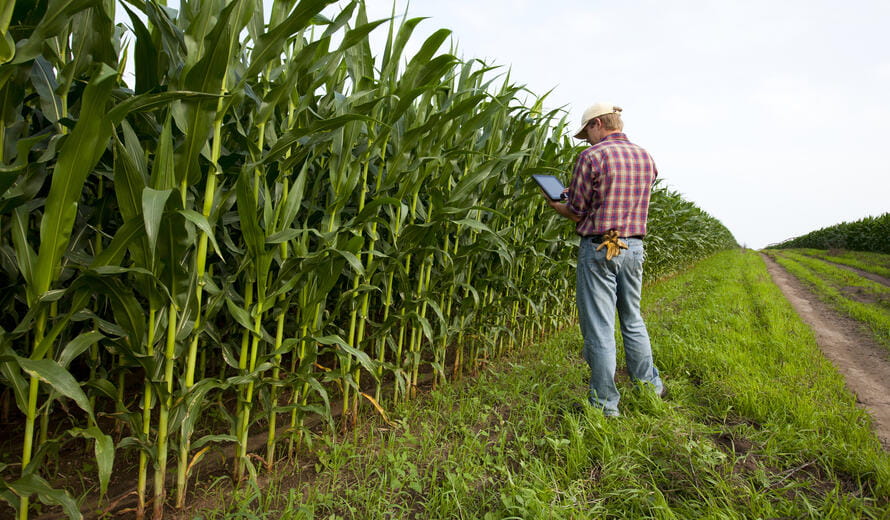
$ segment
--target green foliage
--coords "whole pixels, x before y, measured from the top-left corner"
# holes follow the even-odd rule
[[[869,419],[832,365],[824,359],[813,335],[776,288],[757,253],[733,251],[719,253],[673,278],[647,285],[643,306],[658,362],[671,394],[665,402],[620,376],[622,418],[610,419],[591,408],[574,412],[572,405],[584,399],[588,369],[578,354],[581,339],[575,326],[517,351],[508,359],[494,360],[476,379],[444,387],[393,409],[395,424],[371,423],[357,435],[320,443],[316,464],[282,468],[266,489],[245,489],[232,495],[216,492],[218,509],[190,511],[201,518],[408,518],[565,518],[884,518],[890,501],[890,459],[869,427]]]
[[[565,135],[565,113],[542,110],[543,102],[480,61],[463,62],[441,50],[450,32],[436,31],[410,57],[403,54],[419,20],[368,21],[362,1],[349,2],[330,19],[322,14],[330,0],[275,1],[268,20],[254,1],[183,1],[178,12],[155,0],[125,3],[132,29],[114,25],[116,2],[51,0],[5,3],[0,13],[0,281],[0,383],[9,388],[24,422],[21,464],[2,467],[3,478],[23,470],[20,501],[14,491],[0,493],[27,518],[30,493],[71,510],[67,493],[45,492],[39,463],[47,445],[72,436],[92,445],[103,495],[116,451],[138,451],[137,516],[146,514],[149,468],[154,466],[154,517],[160,517],[166,504],[167,461],[176,461],[176,503],[182,506],[193,466],[214,443],[236,443],[235,477],[254,472],[255,454],[248,454],[250,435],[265,435],[267,468],[281,455],[274,447],[286,439],[291,456],[304,447],[313,419],[335,428],[332,401],[341,400],[343,428],[354,422],[361,402],[391,406],[415,394],[421,372],[433,372],[436,385],[479,369],[485,362],[573,319],[573,234],[570,224],[547,208],[530,178],[530,172],[568,172],[578,150]],[[659,188],[653,195],[648,277],[657,277],[735,242],[724,227],[675,194]],[[385,27],[389,32],[383,53],[372,52],[368,34]],[[128,85],[122,77],[126,52],[134,57],[135,79]],[[49,420],[64,412],[66,422]]]
[[[890,255],[880,253],[856,251],[830,250],[802,249],[798,251],[805,255],[817,257],[832,263],[844,265],[881,276],[890,279]]]
[[[866,279],[858,274],[816,258],[793,251],[773,251],[768,252],[779,264],[814,290],[821,299],[842,313],[864,324],[872,333],[877,341],[890,349],[890,288],[883,284]]]
[[[657,184],[651,195],[648,229],[645,242],[646,254],[645,275],[650,281],[671,273],[700,259],[722,250],[739,247],[732,234],[721,222],[699,208],[693,203],[684,199],[677,193]]]
[[[778,248],[848,249],[858,251],[885,253],[890,253],[890,213],[886,213],[876,217],[870,216],[854,222],[845,222],[817,230],[801,236],[790,239],[769,247]]]

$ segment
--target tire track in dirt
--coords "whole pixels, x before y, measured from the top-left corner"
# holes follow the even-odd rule
[[[817,297],[767,255],[760,253],[774,282],[780,288],[795,310],[814,332],[818,343],[824,354],[838,369],[844,377],[848,388],[857,396],[857,402],[873,417],[873,427],[886,452],[890,450],[890,361],[887,350],[868,335],[862,332],[857,322],[839,314],[820,301]]]

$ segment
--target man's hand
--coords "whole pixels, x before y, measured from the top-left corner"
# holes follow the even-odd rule
[[[562,216],[575,222],[580,221],[581,217],[576,215],[570,211],[566,203],[562,201],[555,201],[551,200],[547,194],[542,189],[542,194],[547,202],[556,212]],[[566,195],[569,189],[566,189],[562,194]]]

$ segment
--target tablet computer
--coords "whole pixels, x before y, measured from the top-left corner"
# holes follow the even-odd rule
[[[550,200],[557,201],[565,199],[566,195],[563,193],[565,188],[559,179],[551,175],[533,174],[532,177],[544,191]]]

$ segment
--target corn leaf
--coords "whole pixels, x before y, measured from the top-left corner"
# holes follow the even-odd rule
[[[0,64],[6,63],[14,56],[15,50],[15,43],[12,37],[8,32],[8,28],[13,12],[15,1],[6,1],[0,9]]]
[[[58,87],[52,66],[44,57],[38,55],[35,59],[31,69],[31,81],[40,97],[43,116],[56,124],[63,116],[63,109],[61,100],[55,91]]]
[[[162,220],[167,202],[172,192],[172,189],[157,190],[145,186],[142,193],[142,210],[144,221],[144,227],[148,242],[150,255],[154,255],[156,248]]]
[[[33,285],[33,275],[35,268],[36,256],[28,241],[28,215],[22,206],[14,210],[12,214],[12,220],[11,233],[16,254],[15,256],[18,263],[19,270],[28,286]]]
[[[69,342],[64,348],[58,359],[58,364],[63,368],[67,370],[70,363],[77,357],[99,341],[106,337],[98,331],[89,331],[78,336]]]
[[[158,143],[151,175],[150,186],[156,190],[168,190],[177,188],[180,184],[175,172],[172,133],[171,116],[169,112],[158,140]]]
[[[44,12],[43,17],[30,35],[27,40],[18,45],[12,63],[17,64],[24,63],[37,57],[40,53],[45,41],[54,37],[64,30],[74,14],[88,8],[98,5],[99,0],[50,0]]]
[[[251,56],[251,63],[245,73],[244,78],[252,78],[275,57],[281,52],[285,42],[295,34],[308,26],[315,16],[336,0],[302,0],[297,5],[293,12],[282,22],[260,37],[255,46]]]
[[[32,473],[29,473],[18,480],[4,484],[19,497],[28,497],[36,495],[43,504],[56,506],[60,506],[70,520],[81,520],[83,517],[79,510],[75,501],[66,491],[52,488],[47,481]]]
[[[213,229],[205,216],[193,210],[184,209],[178,212],[185,217],[189,221],[196,225],[208,238],[215,251],[221,260],[225,263],[225,258],[221,251],[214,235]]]
[[[27,411],[27,404],[28,400],[29,384],[23,376],[18,364],[15,361],[15,353],[12,349],[5,341],[0,344],[0,374],[2,374],[7,385],[12,388],[16,404],[20,412],[24,415]]]
[[[115,452],[113,440],[109,435],[105,434],[95,426],[91,426],[87,428],[75,428],[68,431],[68,433],[75,437],[82,437],[94,440],[94,450],[98,469],[98,473],[100,484],[100,493],[104,496],[107,492],[108,486],[113,465]]]
[[[106,147],[112,129],[105,116],[105,107],[117,72],[103,64],[96,72],[85,90],[80,119],[64,144],[55,167],[40,230],[41,239],[31,294],[36,297],[49,289],[60,268],[60,261],[67,247],[76,214],[76,209],[84,181]]]
[[[16,361],[23,371],[49,385],[58,393],[73,400],[81,409],[88,413],[91,419],[95,420],[92,407],[89,400],[74,377],[54,360],[46,359],[29,359],[16,356]]]

